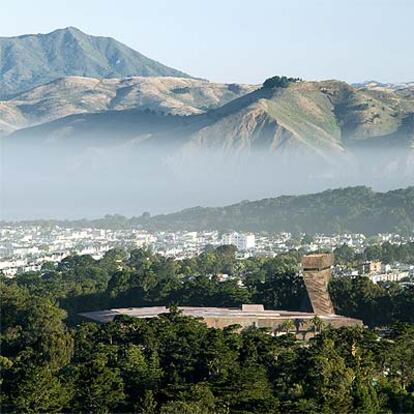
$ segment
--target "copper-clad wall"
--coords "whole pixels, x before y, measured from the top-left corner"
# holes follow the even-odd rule
[[[334,262],[332,254],[320,254],[318,255],[312,255],[304,256],[302,262],[304,283],[307,290],[308,294],[314,313],[318,315],[329,315],[334,314],[334,309],[328,291],[328,285],[331,275],[331,271],[330,267]]]

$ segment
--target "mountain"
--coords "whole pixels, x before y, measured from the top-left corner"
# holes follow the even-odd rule
[[[392,83],[383,83],[375,81],[367,81],[361,83],[353,84],[353,86],[359,89],[363,89],[367,90],[371,93],[381,94],[393,92],[402,97],[414,100],[414,82]]]
[[[133,76],[166,76],[190,78],[190,75],[164,65],[149,58],[110,37],[92,36],[72,27],[68,27],[45,34],[32,34],[13,37],[0,37],[0,99],[10,98],[18,93],[66,76],[79,76],[97,78],[121,78]]]
[[[75,115],[33,128],[25,129],[10,136],[44,140],[55,137],[100,136],[108,134],[106,118],[110,118],[113,130],[122,129],[123,133],[117,133],[117,138],[121,143],[130,137],[136,138],[145,134],[145,139],[156,144],[163,141],[176,142],[183,151],[191,153],[196,150],[215,149],[229,153],[259,150],[279,153],[292,150],[301,153],[310,153],[322,156],[334,152],[339,154],[364,146],[379,146],[408,148],[414,144],[414,99],[409,96],[404,96],[393,91],[377,91],[364,88],[359,90],[341,81],[322,81],[318,82],[302,81],[293,84],[286,88],[262,88],[246,94],[216,109],[210,110],[203,114],[183,117],[175,117],[175,122],[171,120],[167,138],[156,121],[149,129],[143,114],[137,119],[134,112],[127,112],[123,116],[110,113]],[[120,124],[128,117],[129,123]],[[140,125],[145,125],[143,131]]]
[[[383,89],[396,91],[397,90],[414,88],[414,82],[408,82],[392,83],[388,82],[384,83],[385,82],[380,82],[373,80],[369,80],[371,81],[367,81],[358,83],[351,84],[356,88],[377,89]]]
[[[26,120],[24,116],[19,109],[14,106],[9,104],[8,102],[4,102],[0,101],[0,137],[8,134],[16,130],[17,126],[22,126],[27,125]]]
[[[23,127],[27,127],[55,120],[73,114],[128,110],[132,109],[151,110],[179,115],[200,114],[210,109],[218,107],[236,98],[255,90],[257,86],[249,85],[212,83],[208,81],[184,78],[162,77],[132,77],[121,79],[101,79],[71,76],[56,80],[21,93],[9,100],[0,102],[0,133],[6,134]]]
[[[216,145],[238,149],[245,148],[264,148],[274,151],[290,148],[300,148],[313,153],[324,151],[341,151],[362,143],[373,142],[378,139],[388,139],[394,143],[402,141],[412,142],[414,136],[412,130],[405,132],[407,122],[412,126],[411,114],[414,109],[414,101],[391,92],[379,95],[368,90],[356,90],[346,83],[338,81],[323,81],[319,82],[299,82],[285,88],[262,89],[240,98],[209,114],[215,120],[191,137],[191,145]],[[403,130],[403,136],[399,133]]]
[[[321,233],[333,233],[350,232],[372,234],[376,234],[380,232],[404,232],[411,233],[414,226],[414,187],[381,193],[365,187],[350,187],[321,192],[314,194],[295,196],[284,196],[256,201],[245,201],[225,207],[208,208],[198,207],[187,209],[176,213],[145,218],[132,219],[131,222],[151,229],[196,230],[216,229],[220,230],[257,231]]]

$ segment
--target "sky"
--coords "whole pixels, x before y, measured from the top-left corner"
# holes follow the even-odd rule
[[[187,0],[14,0],[3,1],[0,7],[0,36],[12,36],[29,33],[46,33],[62,27],[73,26],[89,34],[111,36],[149,57],[198,77],[223,82],[260,83],[266,78],[277,74],[301,77],[305,79],[339,79],[351,82],[370,80],[401,82],[414,80],[414,0]]]

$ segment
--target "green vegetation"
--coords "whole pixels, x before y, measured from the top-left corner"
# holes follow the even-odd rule
[[[150,228],[191,229],[196,230],[211,229],[249,231],[271,231],[276,232],[287,231],[295,233],[338,233],[349,232],[371,234],[382,232],[411,233],[414,227],[414,187],[380,193],[363,186],[323,191],[322,193],[297,196],[284,196],[256,201],[240,203],[221,208],[193,208],[172,214],[156,216],[149,219],[134,221]]]
[[[388,327],[380,333],[362,328],[344,328],[335,330],[323,325],[318,317],[314,319],[315,332],[321,333],[306,345],[294,337],[295,325],[291,323],[280,329],[288,333],[274,338],[264,329],[249,328],[240,334],[232,327],[221,330],[208,328],[199,320],[181,315],[174,304],[186,305],[236,306],[247,302],[264,303],[267,308],[297,309],[301,307],[304,290],[302,279],[297,273],[301,254],[295,251],[278,257],[236,260],[234,246],[220,246],[193,258],[180,261],[163,257],[146,250],[134,250],[128,254],[121,250],[110,250],[100,261],[87,256],[70,256],[56,266],[47,263],[40,272],[22,274],[13,279],[1,279],[1,346],[2,390],[1,411],[13,413],[69,412],[108,413],[234,413],[327,412],[370,413],[387,412],[410,413],[414,408],[414,326],[414,290],[393,285],[375,286],[366,278],[333,280],[330,287],[337,310],[344,314],[363,318],[369,325]],[[77,312],[119,306],[142,306],[151,304],[170,305],[170,313],[150,321],[121,317],[108,324],[80,323]],[[221,283],[216,276],[227,272],[229,279]]]
[[[190,93],[191,89],[188,87],[179,87],[172,89],[172,92],[176,94],[185,94]]]
[[[303,310],[306,295],[303,281],[298,272],[302,253],[295,251],[272,258],[252,258],[236,260],[234,246],[222,246],[216,249],[208,249],[201,255],[190,259],[176,260],[155,254],[148,250],[132,250],[128,256],[123,250],[111,250],[100,261],[88,256],[72,256],[65,259],[56,266],[45,264],[41,272],[24,273],[4,281],[8,285],[16,285],[34,295],[56,302],[68,313],[68,323],[75,324],[79,322],[78,312],[117,307],[144,306],[177,304],[199,306],[239,306],[244,303],[263,303],[267,309]],[[366,324],[372,327],[387,326],[397,322],[414,323],[414,296],[412,287],[401,287],[395,283],[375,285],[366,276],[354,279],[348,278],[333,279],[330,286],[335,308],[341,314],[363,319]],[[347,262],[356,265],[372,255],[370,246],[364,254]],[[400,258],[408,248],[412,252],[412,244],[400,247]],[[343,263],[341,248],[336,251],[338,261]],[[221,282],[219,274],[227,274],[228,278]],[[387,251],[387,244],[382,248]]]
[[[121,215],[108,215],[101,219],[93,220],[63,221],[27,221],[28,224],[72,226],[73,227],[126,228],[133,226],[141,226],[150,230],[207,230],[216,229],[222,231],[234,230],[238,231],[307,233],[308,234],[322,233],[329,234],[351,232],[370,235],[393,232],[403,234],[411,234],[414,227],[414,187],[395,190],[384,193],[377,192],[363,186],[329,190],[314,194],[295,196],[283,196],[255,201],[245,201],[225,207],[209,208],[197,207],[170,214],[154,216],[144,215],[137,217],[127,218]]]
[[[263,84],[263,88],[266,89],[270,89],[278,87],[283,88],[287,88],[290,84],[295,83],[301,81],[301,79],[299,78],[295,78],[283,76],[273,76],[273,77],[266,79]]]
[[[383,244],[373,244],[369,246],[360,254],[355,252],[353,248],[345,245],[338,247],[335,251],[335,259],[338,264],[350,265],[354,265],[357,263],[361,263],[365,261],[380,261],[387,264],[395,262],[406,263],[414,263],[414,242],[399,245],[397,244],[392,244],[388,242],[384,242]]]

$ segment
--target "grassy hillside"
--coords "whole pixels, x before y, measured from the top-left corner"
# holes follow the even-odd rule
[[[104,219],[91,220],[59,221],[53,220],[27,221],[28,224],[58,225],[76,227],[120,228],[141,226],[150,230],[184,230],[199,231],[203,230],[271,232],[302,232],[311,234],[318,233],[340,233],[351,232],[369,234],[395,232],[407,234],[414,232],[414,186],[381,193],[364,186],[328,190],[319,193],[294,196],[282,196],[254,201],[246,201],[223,207],[194,207],[170,214],[127,218],[120,215],[107,215]]]
[[[225,207],[209,208],[198,207],[185,210],[172,214],[156,216],[152,218],[132,220],[143,224],[146,228],[199,230],[210,229],[250,231],[279,231],[319,233],[360,232],[370,234],[375,234],[379,232],[414,232],[414,187],[391,191],[384,193],[376,192],[366,187],[350,187],[341,189],[329,190],[315,194],[296,196],[284,196],[256,201],[246,201]]]
[[[405,121],[414,110],[414,100],[409,97],[399,95],[392,91],[385,92],[381,95],[367,90],[358,90],[343,82],[337,81],[324,81],[320,82],[297,82],[286,88],[262,89],[240,98],[205,116],[205,124],[189,138],[189,146],[218,146],[234,149],[261,147],[274,151],[286,148],[299,147],[312,152],[331,151],[339,151],[373,138],[389,136],[390,140],[406,131]],[[406,141],[413,140],[414,136],[409,136]]]
[[[73,27],[69,27],[46,34],[37,34],[0,38],[0,98],[10,97],[20,92],[65,76],[82,76],[98,78],[119,78],[131,76],[172,76],[189,78],[189,75],[150,59],[112,38],[88,35]]]
[[[322,81],[320,82],[297,82],[286,88],[259,89],[232,100],[219,108],[210,110],[203,114],[184,118],[186,127],[176,132],[180,139],[180,146],[184,152],[197,150],[214,149],[230,153],[258,150],[269,152],[293,151],[297,153],[312,153],[328,158],[332,152],[343,153],[362,143],[398,145],[407,148],[414,144],[414,100],[408,96],[402,96],[393,91],[381,92],[354,88],[344,82],[334,81]],[[61,134],[62,130],[71,132],[71,136],[83,134],[92,127],[100,129],[95,116],[85,114],[65,119],[58,123],[24,131],[20,135],[50,137]],[[148,103],[152,99],[158,102],[159,107],[165,104],[177,109],[207,102],[206,96],[214,91],[214,87],[205,89],[203,98],[200,91],[191,95],[191,86],[171,88],[167,91],[158,88],[158,98],[154,98],[155,86],[149,93]],[[117,109],[122,109],[122,105],[141,99],[138,92],[131,91],[131,96],[118,94],[112,101]],[[126,136],[133,136],[139,134],[140,128],[139,122],[132,122]],[[158,125],[154,124],[151,136],[156,136],[158,132]],[[112,115],[103,113],[101,120]],[[227,90],[224,100],[231,96]],[[156,137],[161,141],[167,137]],[[210,102],[218,102],[214,97]]]

